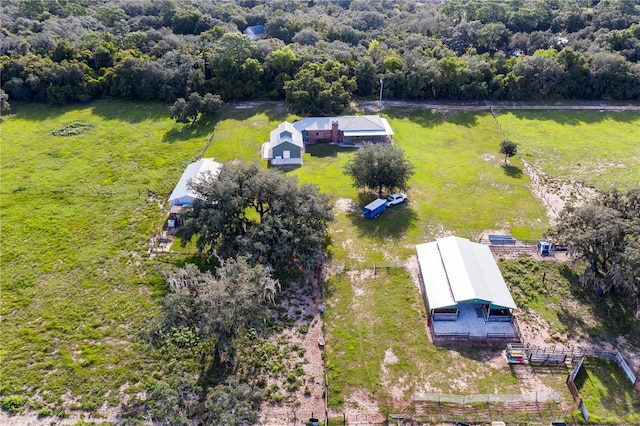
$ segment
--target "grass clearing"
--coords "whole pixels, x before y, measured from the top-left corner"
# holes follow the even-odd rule
[[[640,186],[640,122],[637,112],[567,111],[515,111],[498,114],[497,120],[507,137],[518,144],[519,156],[541,168],[548,174],[556,177],[579,180],[591,185],[605,188],[616,187],[620,188]]]
[[[348,395],[358,389],[363,391],[379,403],[384,413],[399,408],[399,404],[406,404],[414,392],[470,393],[518,392],[517,382],[507,367],[493,367],[487,363],[485,358],[491,352],[474,348],[463,348],[453,351],[435,346],[428,341],[425,329],[426,319],[421,295],[404,268],[381,268],[376,277],[372,270],[360,271],[351,271],[333,276],[327,282],[327,309],[325,313],[327,344],[327,368],[329,392],[328,405],[334,409],[342,408]],[[459,380],[460,375],[468,375],[482,380]]]
[[[640,348],[640,321],[634,318],[634,314],[624,303],[625,295],[614,293],[606,298],[599,298],[580,285],[579,277],[583,270],[584,265],[559,264],[553,261],[536,262],[531,257],[524,255],[515,260],[501,260],[500,265],[504,277],[510,287],[514,300],[519,307],[532,309],[546,322],[543,326],[551,331],[551,339],[561,344],[580,344],[611,342],[623,336],[627,343]]]
[[[70,407],[92,413],[104,404],[116,407],[122,400],[121,390],[128,386],[128,392],[142,392],[160,366],[139,335],[157,312],[156,298],[165,286],[159,273],[163,263],[147,258],[148,241],[160,220],[158,203],[177,181],[184,167],[207,144],[207,126],[187,126],[170,121],[166,105],[103,101],[85,105],[53,108],[35,104],[15,104],[11,114],[2,118],[2,235],[1,246],[3,341],[0,356],[3,367],[0,395],[22,395],[28,398],[30,407],[57,413]],[[52,132],[78,122],[84,123],[84,133],[65,137],[54,136]]]
[[[640,400],[634,391],[632,385],[621,368],[611,360],[589,357],[584,360],[583,366],[575,380],[579,393],[590,415],[589,423],[617,424],[640,424]],[[583,420],[582,415],[578,409],[571,414],[577,420]]]

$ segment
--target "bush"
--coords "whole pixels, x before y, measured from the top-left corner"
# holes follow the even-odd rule
[[[0,406],[2,409],[11,413],[17,413],[20,409],[26,402],[26,397],[19,395],[12,395],[4,397],[3,396]]]

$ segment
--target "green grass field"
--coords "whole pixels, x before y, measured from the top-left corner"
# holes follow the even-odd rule
[[[586,358],[582,368],[576,378],[575,382],[579,393],[590,415],[589,422],[607,424],[640,424],[640,400],[634,391],[632,385],[622,369],[614,362],[606,359]],[[582,420],[583,416],[578,409],[572,415],[577,420]]]
[[[497,119],[506,136],[518,144],[520,155],[552,176],[578,180],[597,187],[640,187],[640,125],[637,112],[563,111],[519,111],[500,114]]]
[[[125,393],[141,392],[158,367],[157,361],[139,336],[157,310],[156,298],[164,286],[159,273],[163,263],[150,260],[147,252],[149,239],[162,219],[158,203],[177,181],[185,165],[203,149],[207,140],[207,128],[178,126],[168,118],[166,105],[137,103],[97,102],[82,106],[54,108],[43,105],[14,105],[13,113],[2,118],[2,206],[1,213],[2,329],[0,394],[5,396],[17,394],[28,396],[31,408],[49,407],[54,414],[62,410],[64,394],[68,406],[91,412],[105,403],[117,406]],[[86,122],[94,127],[82,135],[66,137],[54,136],[52,132],[75,121]]]
[[[279,104],[267,104],[245,109],[225,109],[208,145],[213,123],[192,126],[175,123],[168,118],[168,106],[140,103],[98,102],[55,109],[42,105],[14,105],[13,113],[2,118],[1,213],[2,332],[0,396],[25,395],[25,406],[58,412],[63,406],[92,412],[104,402],[115,407],[124,395],[145,391],[162,370],[160,356],[148,347],[141,334],[158,309],[157,299],[164,289],[160,272],[174,257],[148,258],[148,240],[164,220],[158,202],[170,191],[187,163],[203,154],[221,161],[259,161],[260,146],[281,120],[292,119]],[[338,211],[330,230],[332,259],[358,271],[384,261],[403,262],[415,253],[414,245],[449,233],[472,238],[487,229],[505,229],[518,238],[538,238],[549,226],[543,208],[533,196],[519,157],[511,158],[511,168],[504,168],[498,149],[503,135],[489,113],[443,113],[421,110],[386,110],[398,144],[416,166],[407,204],[393,208],[375,221],[364,220],[358,209],[376,196],[358,192],[341,170],[354,151],[325,145],[309,147],[302,167],[284,171],[305,183],[315,183],[335,201],[348,198],[360,207],[354,211]],[[424,313],[420,293],[403,269],[392,269],[371,279],[356,272],[332,277],[327,284],[327,359],[331,408],[339,410],[352,391],[359,389],[376,398],[383,409],[399,408],[389,389],[401,382],[399,393],[406,397],[429,384],[435,390],[460,393],[517,392],[518,384],[508,371],[488,365],[480,351],[448,351],[429,344],[424,331]],[[583,178],[575,169],[584,165],[598,184],[634,185],[639,179],[640,117],[620,113],[574,112],[498,114],[501,129],[518,144],[523,158],[554,176]],[[562,332],[572,325],[542,300],[528,297],[536,286],[524,283],[522,299]],[[78,120],[93,126],[84,134],[70,137],[52,136],[52,132]],[[464,385],[449,379],[462,371],[465,377],[484,377]],[[595,326],[584,333],[606,338],[608,332]],[[398,362],[384,363],[388,349]],[[570,293],[548,297],[581,297]],[[593,135],[607,136],[607,145]],[[606,154],[606,162],[596,161]]]

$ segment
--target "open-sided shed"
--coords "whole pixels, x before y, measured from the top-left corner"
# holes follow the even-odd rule
[[[488,246],[480,244],[459,237],[451,236],[416,246],[423,288],[431,319],[435,321],[440,320],[457,320],[462,307],[472,306],[485,321],[511,321],[512,313],[516,305]]]

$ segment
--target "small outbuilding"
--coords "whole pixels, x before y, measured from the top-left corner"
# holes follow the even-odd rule
[[[209,177],[215,177],[219,174],[223,164],[215,162],[213,158],[204,158],[196,162],[189,164],[186,168],[177,184],[169,197],[169,202],[171,206],[182,206],[191,205],[198,196],[196,192],[191,189],[190,184],[191,182]]]
[[[264,25],[258,25],[254,26],[250,26],[245,29],[244,34],[246,35],[253,41],[261,40],[266,38],[266,31]]]

